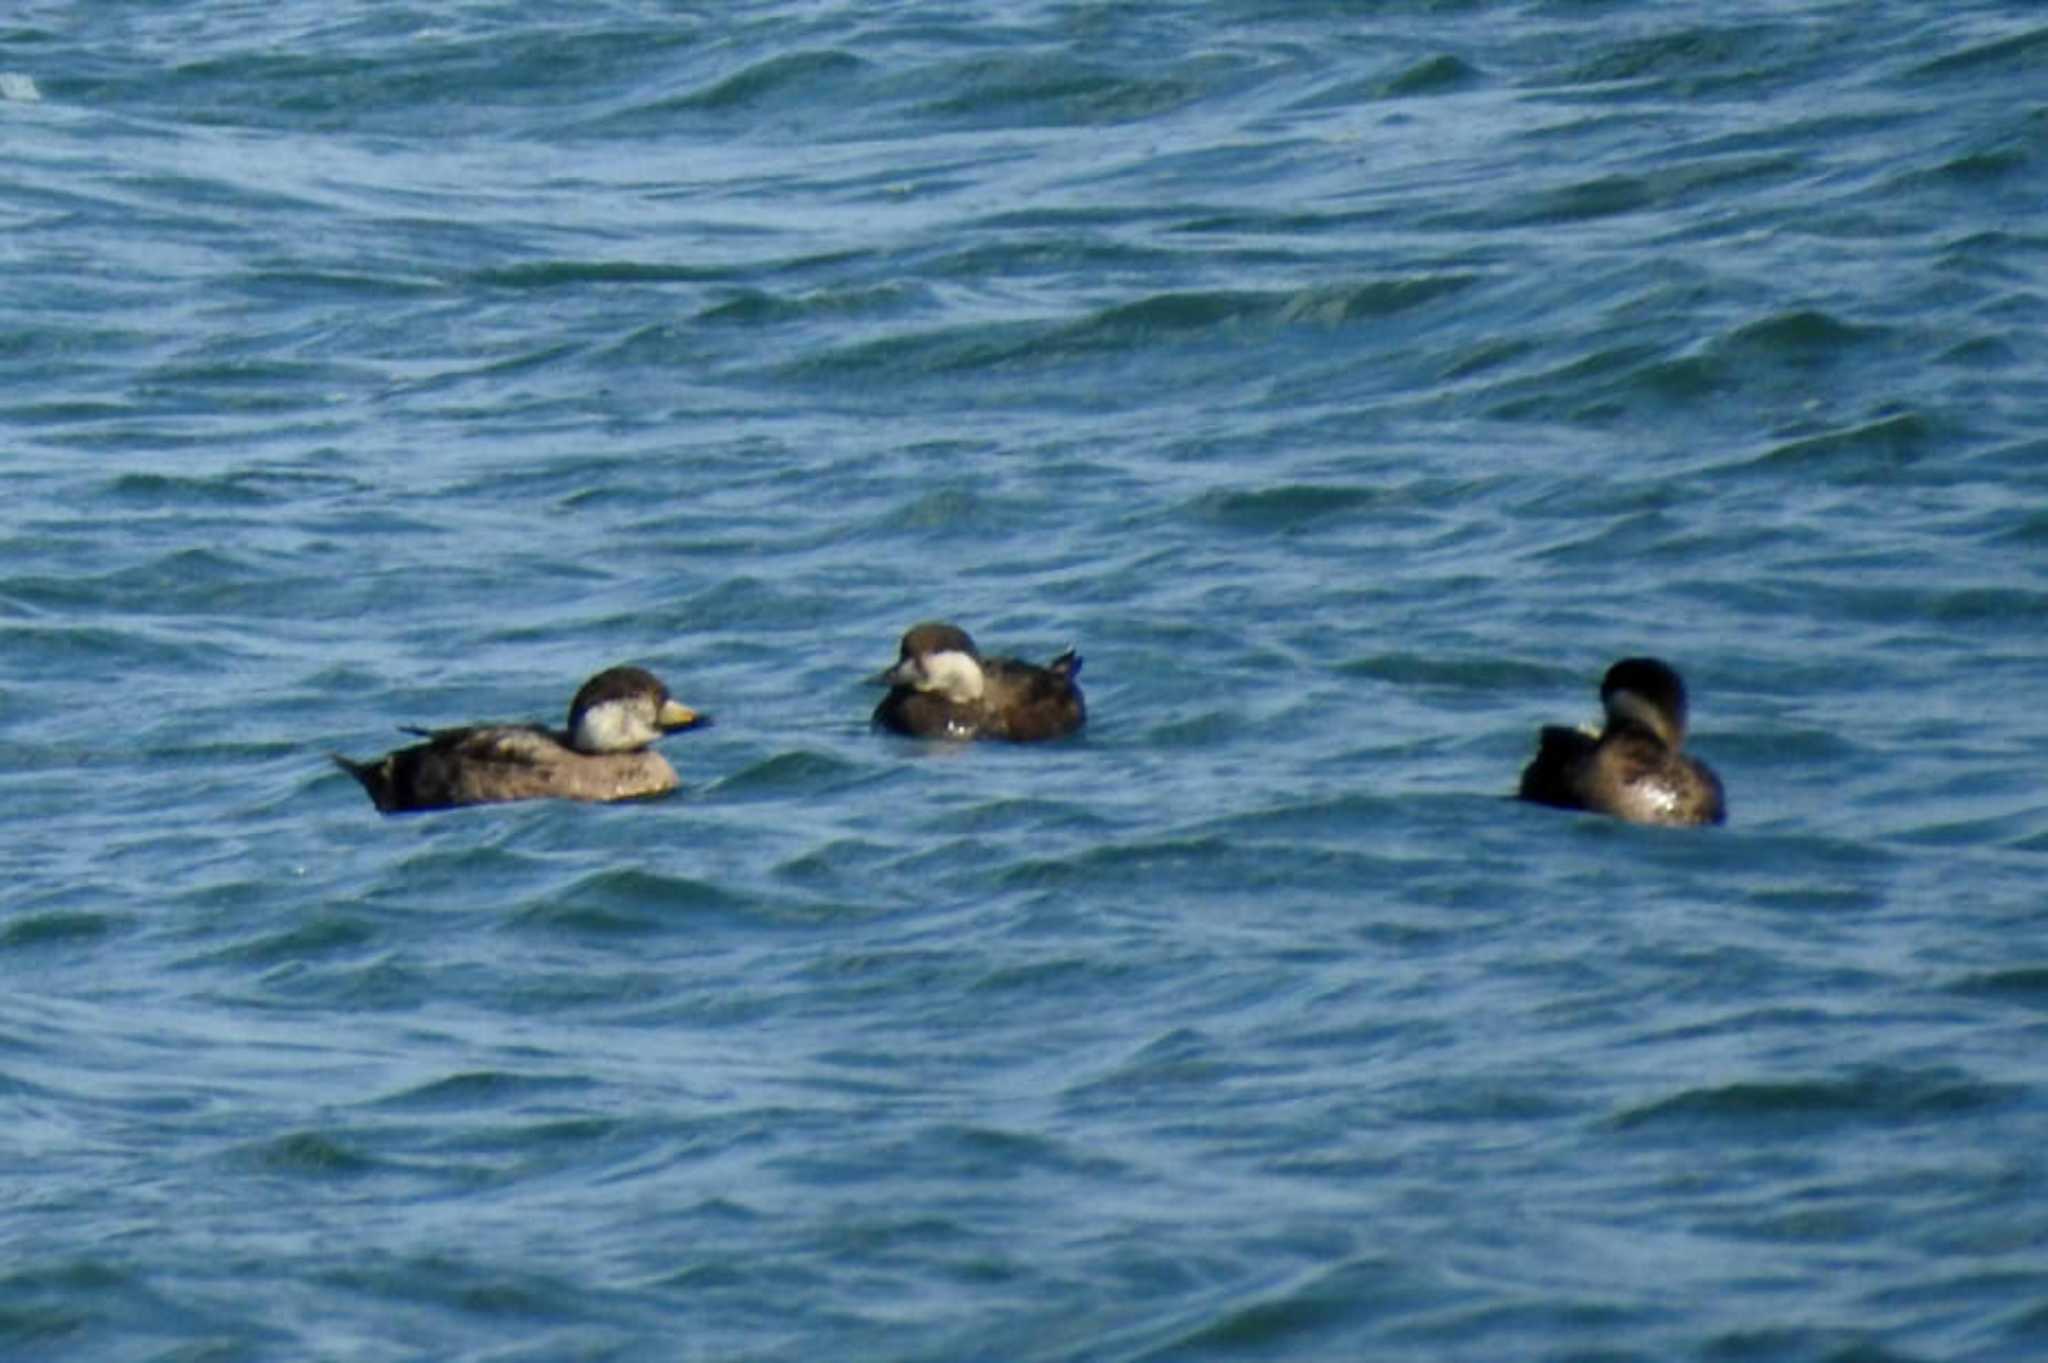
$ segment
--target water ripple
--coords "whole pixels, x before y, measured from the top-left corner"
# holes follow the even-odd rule
[[[707,17],[631,0],[600,7],[53,7],[37,0],[5,29],[0,466],[0,777],[14,815],[0,878],[0,942],[20,969],[0,1008],[11,1187],[0,1338],[56,1357],[638,1357],[827,1358],[2033,1358],[2041,1352],[2038,1185],[2042,692],[2044,271],[2038,18],[1991,7],[1177,4],[946,9],[765,4]],[[383,819],[325,754],[381,752],[405,725],[559,716],[578,679],[630,658],[719,721],[666,744],[686,788],[644,804],[537,802]],[[1684,669],[1696,749],[1730,785],[1729,827],[1659,831],[1511,800],[1540,725],[1592,719],[1605,666],[1647,652]],[[871,731],[872,675],[910,622],[944,615],[1006,653],[1086,652],[1091,728],[1058,745],[925,744]]]

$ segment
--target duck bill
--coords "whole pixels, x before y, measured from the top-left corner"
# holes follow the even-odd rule
[[[902,685],[914,685],[919,678],[915,659],[905,658],[866,679],[867,684],[876,686],[891,687]]]
[[[657,717],[659,727],[667,733],[709,726],[712,721],[709,715],[695,711],[671,699],[664,703]]]

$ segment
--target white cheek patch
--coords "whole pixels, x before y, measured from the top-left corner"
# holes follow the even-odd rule
[[[1627,719],[1647,729],[1672,748],[1678,747],[1683,735],[1674,731],[1676,727],[1665,713],[1643,696],[1630,690],[1623,689],[1614,692],[1607,702],[1607,708],[1611,717]]]
[[[572,740],[577,750],[589,753],[630,751],[645,746],[659,734],[644,713],[644,706],[631,701],[613,700],[600,703],[584,711],[579,718]]]
[[[955,702],[979,701],[984,691],[984,679],[982,669],[973,657],[962,652],[947,650],[927,655],[923,661],[923,675],[917,687],[921,691],[935,693]]]

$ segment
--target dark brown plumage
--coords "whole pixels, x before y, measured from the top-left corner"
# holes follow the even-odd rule
[[[1726,819],[1722,783],[1708,765],[1681,751],[1687,731],[1688,705],[1683,681],[1671,666],[1655,658],[1628,658],[1613,664],[1602,681],[1601,695],[1607,721],[1599,736],[1562,726],[1542,728],[1538,753],[1523,771],[1518,798],[1555,807],[1596,811],[1637,823],[1680,826],[1719,824]]]
[[[334,755],[333,761],[359,781],[381,813],[389,813],[541,798],[607,802],[666,793],[679,785],[673,766],[647,746],[661,735],[707,724],[709,720],[674,701],[656,676],[638,667],[617,667],[598,674],[583,685],[572,702],[565,730],[555,732],[539,725],[485,725],[416,732],[428,740],[365,763]]]
[[[1043,667],[1006,657],[982,658],[968,633],[946,622],[927,622],[913,627],[902,638],[897,663],[873,679],[892,688],[873,713],[873,722],[898,733],[919,737],[1037,741],[1070,735],[1085,726],[1086,716],[1084,697],[1075,680],[1081,665],[1080,655],[1069,649]]]

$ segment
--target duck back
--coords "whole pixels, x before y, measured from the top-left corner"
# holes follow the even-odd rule
[[[1015,741],[1036,741],[1066,736],[1080,730],[1086,723],[1085,700],[1074,678],[1080,664],[1079,656],[1070,650],[1043,667],[1011,659],[996,659],[985,665],[989,690],[984,702],[1002,736]]]

